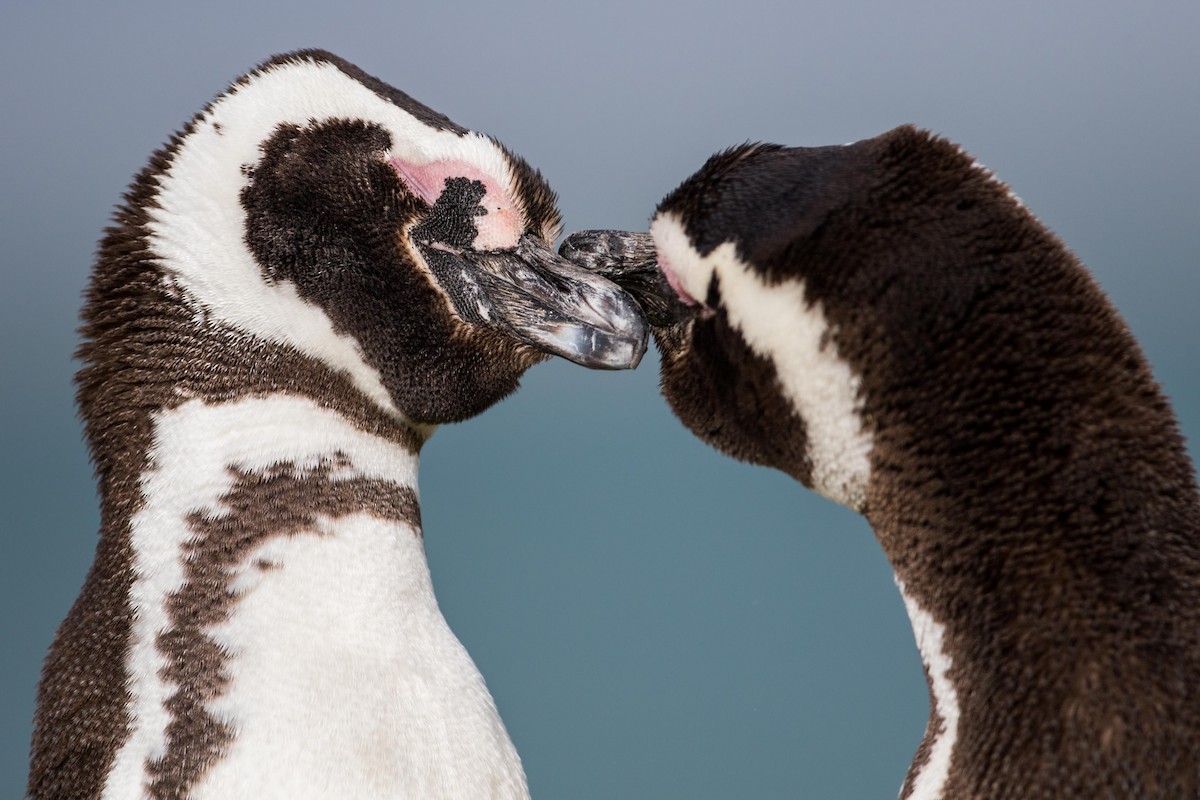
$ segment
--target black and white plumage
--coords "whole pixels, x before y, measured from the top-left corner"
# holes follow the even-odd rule
[[[849,146],[810,148],[746,145],[718,154],[661,202],[648,235],[597,231],[570,236],[560,252],[621,282],[643,301],[662,354],[662,388],[676,415],[699,437],[732,456],[783,470],[806,485],[866,515],[893,567],[927,669],[932,716],[901,793],[902,798],[1183,798],[1200,794],[1200,495],[1172,412],[1129,330],[1082,266],[1003,184],[956,146],[909,126]]]
[[[469,418],[513,391],[525,369],[554,352],[593,367],[632,367],[644,350],[644,327],[636,304],[619,288],[556,257],[549,248],[560,224],[553,194],[539,174],[492,139],[467,130],[329,53],[306,51],[272,59],[237,81],[191,121],[138,175],[101,246],[85,309],[78,392],[102,500],[102,528],[95,563],[48,656],[40,688],[28,791],[31,798],[430,797],[527,797],[524,773],[481,676],[438,612],[425,561],[416,486],[417,452],[437,424]]]

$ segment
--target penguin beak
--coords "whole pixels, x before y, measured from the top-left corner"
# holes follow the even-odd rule
[[[622,288],[599,274],[592,273],[555,254],[542,240],[524,234],[514,248],[488,251],[458,250],[439,245],[433,247],[469,265],[469,273],[463,272],[465,291],[453,298],[464,316],[507,328],[515,337],[536,348],[593,369],[632,369],[638,365],[646,349],[647,325],[637,302]]]
[[[614,230],[586,230],[573,233],[564,240],[558,254],[592,273],[616,283],[633,297],[642,309],[648,322],[655,328],[668,327],[696,314],[696,310],[683,303],[658,264],[655,246],[651,234]]]

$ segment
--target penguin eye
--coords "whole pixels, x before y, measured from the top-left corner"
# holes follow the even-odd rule
[[[671,289],[675,292],[679,300],[688,306],[699,306],[700,304],[687,290],[678,274],[671,265],[669,256],[663,253],[658,253],[658,264]]]
[[[515,247],[524,229],[524,220],[519,206],[502,183],[476,166],[463,161],[441,160],[419,165],[394,157],[389,162],[408,190],[433,208],[453,182],[463,179],[473,184],[478,183],[484,190],[476,208],[471,213],[477,233],[471,247],[477,250],[501,250]]]
[[[699,307],[701,312],[713,309],[722,302],[716,274],[716,267],[721,261],[736,260],[735,245],[728,241],[704,256],[697,250],[678,216],[670,212],[661,212],[652,220],[650,229],[660,269],[672,289],[685,305]]]

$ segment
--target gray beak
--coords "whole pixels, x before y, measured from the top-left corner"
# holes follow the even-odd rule
[[[573,233],[564,240],[559,250],[560,255],[593,273],[613,281],[630,294],[640,306],[648,322],[656,328],[668,327],[697,313],[682,303],[658,266],[656,250],[650,233],[613,230],[586,230]]]
[[[647,326],[639,305],[618,285],[555,254],[545,243],[526,234],[513,249],[489,251],[460,250],[436,244],[424,251],[428,261],[441,261],[445,270],[447,258],[458,261],[460,267],[451,296],[463,317],[509,330],[515,337],[536,348],[590,368],[607,369],[630,369],[637,366],[646,350]]]

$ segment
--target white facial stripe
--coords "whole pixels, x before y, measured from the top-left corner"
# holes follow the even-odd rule
[[[513,180],[507,158],[490,139],[475,133],[460,136],[448,131],[435,131],[329,64],[307,62],[277,65],[218,99],[180,144],[169,170],[159,180],[158,207],[149,209],[150,246],[164,268],[164,280],[184,291],[200,317],[205,315],[269,341],[287,344],[348,374],[358,388],[381,408],[400,416],[376,369],[366,362],[356,339],[336,331],[326,312],[301,298],[292,283],[268,283],[244,242],[246,230],[239,194],[247,182],[241,167],[256,164],[261,157],[260,146],[282,124],[305,125],[330,119],[364,119],[383,126],[393,138],[392,155],[416,166],[442,160],[464,162],[489,175],[508,196],[513,195]]]
[[[322,459],[340,454],[348,460],[347,474],[389,481],[416,489],[417,457],[399,445],[364,433],[338,415],[306,399],[289,396],[270,396],[211,406],[196,399],[156,416],[150,468],[140,481],[145,503],[131,521],[134,579],[130,594],[134,617],[127,667],[130,677],[132,733],[116,756],[102,795],[103,800],[127,799],[141,785],[146,761],[164,755],[168,717],[164,704],[176,687],[161,677],[166,662],[156,645],[156,634],[171,627],[167,606],[168,598],[184,585],[183,545],[194,535],[187,518],[197,512],[212,516],[222,514],[220,500],[232,487],[231,465],[254,473],[283,462],[316,466]]]
[[[858,379],[827,334],[831,331],[820,304],[808,304],[802,280],[788,280],[776,285],[767,284],[737,256],[734,244],[725,243],[703,258],[692,246],[679,220],[671,214],[657,216],[651,227],[658,253],[670,263],[679,282],[692,297],[703,299],[714,274],[719,280],[722,303],[731,324],[741,332],[751,350],[773,362],[782,389],[806,427],[814,490],[857,511],[864,508],[873,438],[863,425]]]
[[[673,214],[667,213],[655,216],[650,226],[650,232],[654,241],[659,261],[672,287],[685,303],[692,304],[705,301],[715,265],[710,259],[701,258],[692,246],[680,220]]]
[[[942,719],[942,730],[934,736],[926,762],[914,780],[908,800],[935,800],[941,798],[948,776],[956,739],[960,713],[956,691],[948,676],[952,661],[944,648],[945,627],[936,621],[907,594],[904,582],[897,578],[897,583],[912,625],[917,646],[930,679],[936,715]]]

